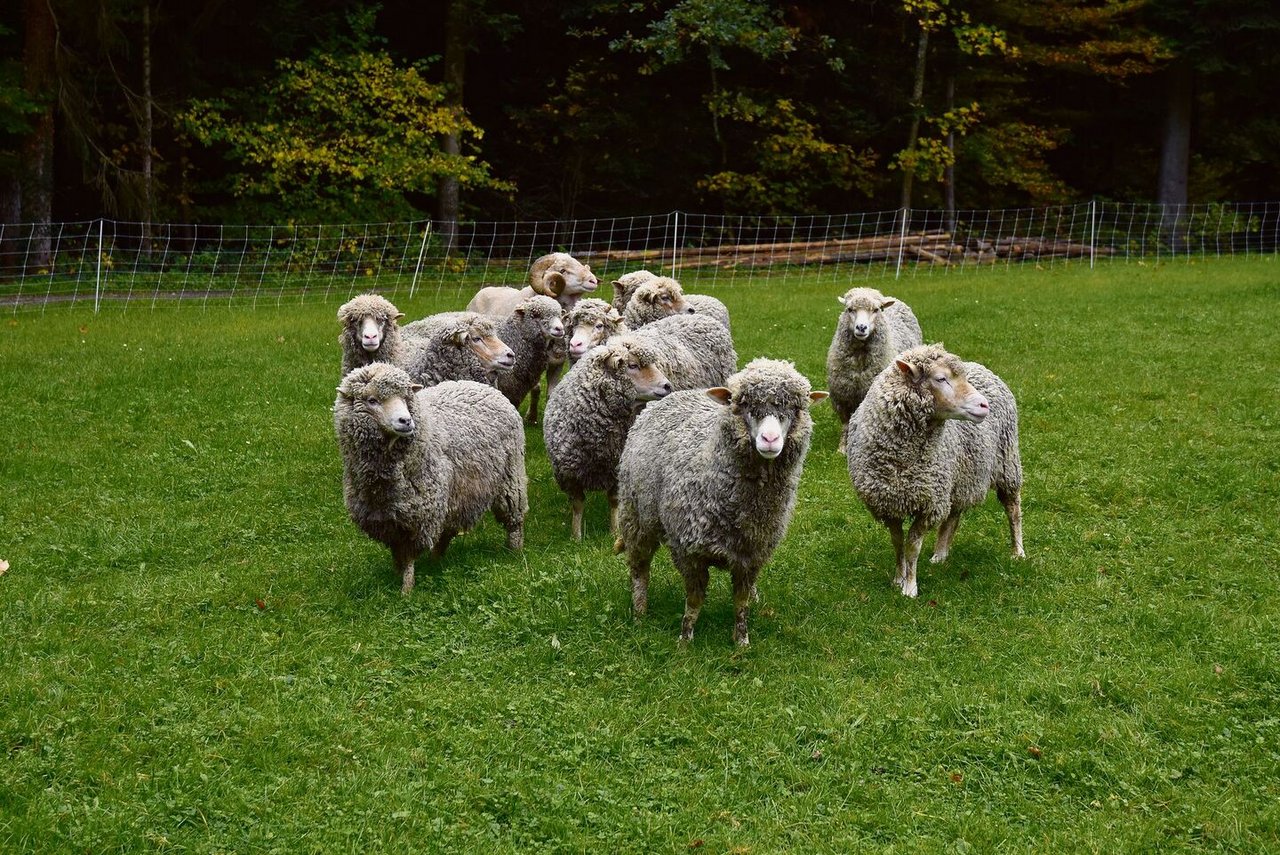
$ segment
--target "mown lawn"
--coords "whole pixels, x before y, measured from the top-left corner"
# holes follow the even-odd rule
[[[1164,265],[1062,266],[867,281],[911,303],[929,338],[1000,373],[1020,399],[1027,561],[1010,560],[1003,514],[994,499],[965,517],[947,566],[923,565],[916,602],[890,588],[892,546],[852,495],[829,407],[815,407],[816,431],[790,533],[762,575],[748,650],[734,650],[728,576],[717,572],[692,645],[676,646],[683,590],[664,553],[655,563],[649,616],[633,623],[625,567],[611,552],[602,497],[589,501],[585,542],[568,541],[568,505],[552,483],[539,428],[528,431],[531,509],[524,554],[509,554],[492,519],[454,545],[443,566],[421,563],[417,591],[402,599],[388,553],[347,521],[330,413],[338,372],[335,311],[342,299],[240,307],[53,308],[0,317],[0,557],[10,565],[0,582],[0,851],[437,851],[744,852],[1261,851],[1280,848],[1280,456],[1278,449],[1280,259]],[[739,357],[788,357],[820,387],[843,279],[704,281],[689,276],[685,287],[717,294],[732,310]],[[449,290],[397,301],[411,318],[466,303]]]

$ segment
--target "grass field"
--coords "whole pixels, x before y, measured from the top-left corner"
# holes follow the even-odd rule
[[[523,554],[507,553],[493,519],[455,543],[443,565],[421,562],[415,594],[402,599],[388,552],[354,528],[344,511],[330,411],[338,378],[336,304],[89,311],[62,307],[0,319],[0,557],[10,565],[0,582],[0,851],[331,852],[335,851],[848,852],[1280,851],[1280,455],[1278,451],[1280,260],[1161,265],[1074,266],[870,281],[912,304],[929,338],[1000,373],[1020,398],[1027,561],[1010,560],[1003,514],[994,499],[965,517],[947,566],[922,565],[919,601],[891,589],[892,546],[852,494],[828,405],[815,407],[816,431],[790,533],[762,574],[748,650],[734,649],[728,575],[716,571],[693,644],[676,646],[684,591],[664,552],[655,563],[648,617],[632,622],[624,563],[611,554],[603,498],[589,501],[585,542],[568,541],[568,505],[552,483],[539,428],[528,431],[531,508]],[[739,356],[790,357],[818,388],[843,282],[740,282],[713,291],[731,307]],[[401,303],[410,317],[462,305],[466,298],[446,291]]]

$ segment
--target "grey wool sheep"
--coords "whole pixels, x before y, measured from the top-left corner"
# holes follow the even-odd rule
[[[932,563],[945,561],[962,512],[981,503],[991,488],[995,490],[1008,518],[1014,557],[1024,558],[1020,503],[1022,471],[1018,445],[1018,415],[1014,396],[1001,379],[979,363],[964,362],[937,343],[905,350],[877,376],[850,425],[847,466],[853,487],[874,518],[888,527],[894,546],[897,569],[895,583],[906,596],[917,597],[917,562],[925,532],[938,527]],[[903,523],[912,520],[904,542]]]
[[[554,478],[571,503],[571,534],[574,540],[582,540],[585,497],[587,491],[605,491],[609,501],[612,519],[615,500],[617,463],[639,404],[668,395],[672,386],[655,364],[656,356],[648,346],[631,336],[621,336],[591,350],[576,363],[549,395],[543,425],[544,439]]]
[[[712,564],[731,572],[735,610],[733,637],[737,645],[748,645],[748,609],[759,571],[768,562],[787,530],[812,432],[811,403],[826,398],[826,392],[813,392],[808,381],[788,362],[758,358],[730,378],[725,387],[675,393],[643,410],[630,431],[618,467],[618,537],[614,551],[625,552],[631,576],[633,611],[637,617],[646,613],[651,559],[660,544],[665,543],[685,582],[686,602],[680,637],[682,643],[690,640],[704,600]]]
[[[656,354],[658,366],[666,375],[675,390],[703,389],[724,384],[729,376],[737,370],[737,356],[732,339],[727,329],[718,322],[706,316],[684,314],[666,317],[648,324],[630,335],[648,344]]]
[[[500,372],[496,377],[495,385],[517,409],[527,395],[531,398],[529,412],[536,418],[541,378],[547,367],[552,342],[563,342],[565,331],[560,304],[550,297],[534,294],[517,305],[510,315],[498,323],[497,332],[502,341],[512,348],[516,359],[511,370]]]
[[[843,306],[827,356],[827,381],[832,406],[840,422],[839,452],[844,453],[846,448],[846,431],[849,420],[878,374],[903,350],[922,344],[922,332],[914,313],[905,303],[871,288],[852,288],[836,300]]]
[[[470,380],[492,385],[498,372],[511,370],[515,363],[515,352],[498,337],[494,319],[474,312],[447,312],[426,317],[401,327],[403,343],[401,357],[398,364],[408,372],[413,381],[430,387],[446,380]]]
[[[377,361],[396,363],[401,357],[401,337],[398,320],[405,316],[392,303],[379,295],[370,293],[356,296],[338,308],[337,318],[342,327],[339,338],[342,354],[342,375],[344,376],[353,369]]]
[[[587,298],[579,301],[565,317],[566,335],[568,339],[568,358],[575,362],[589,350],[615,336],[624,334],[628,331],[619,311],[609,303],[596,298]]]
[[[488,509],[506,529],[508,549],[523,547],[523,522],[528,509],[523,430],[519,415],[497,389],[469,381],[449,381],[424,390],[403,370],[388,363],[375,363],[352,370],[342,380],[334,406],[335,432],[343,463],[344,499],[352,521],[370,537],[389,547],[406,595],[414,588],[415,562],[424,551],[441,558],[454,536],[475,526]]]
[[[693,309],[688,303],[679,282],[669,277],[656,277],[642,283],[633,291],[623,314],[624,321],[631,330],[637,330],[647,324],[675,314],[693,314]]]
[[[638,270],[627,273],[612,281],[613,293],[613,304],[620,313],[624,313],[632,296],[640,286],[660,277],[647,270]],[[693,309],[693,313],[706,315],[722,323],[726,329],[731,329],[730,319],[727,307],[717,298],[707,295],[684,292],[684,298],[687,305]]]

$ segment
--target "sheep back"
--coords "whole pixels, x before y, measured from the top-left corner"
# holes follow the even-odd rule
[[[722,385],[737,369],[737,356],[729,330],[709,316],[684,314],[669,316],[645,325],[631,335],[649,344],[657,355],[658,363],[675,390],[699,389]]]
[[[417,320],[402,327],[401,365],[415,381],[425,386],[432,386],[448,380],[466,380],[493,385],[495,371],[484,364],[467,345],[468,338],[474,335],[497,338],[497,327],[492,319],[480,313],[467,311],[441,313]]]

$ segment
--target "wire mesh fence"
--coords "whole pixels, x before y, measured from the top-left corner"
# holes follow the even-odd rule
[[[1280,202],[1167,206],[1097,201],[1053,207],[969,211],[902,210],[832,215],[742,216],[678,212],[628,217],[555,221],[499,221],[444,223],[428,220],[374,224],[260,226],[147,224],[100,219],[65,223],[0,225],[0,306],[12,311],[67,302],[132,307],[271,301],[344,300],[364,290],[411,297],[421,289],[471,291],[483,284],[522,284],[530,261],[550,251],[566,251],[589,263],[602,281],[639,268],[707,284],[804,275],[838,283],[863,278],[949,274],[996,265],[1082,263],[1272,254],[1280,247]]]

